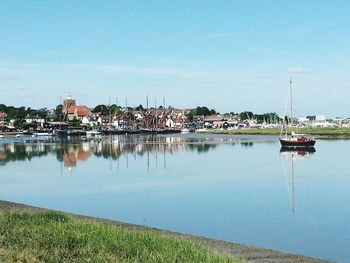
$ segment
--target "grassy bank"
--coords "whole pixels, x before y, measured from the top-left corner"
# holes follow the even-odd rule
[[[0,214],[0,262],[242,262],[229,256],[210,251],[205,247],[194,242],[162,236],[147,230],[133,230],[87,219],[76,219],[67,215],[55,212],[6,212]]]
[[[316,136],[342,137],[349,137],[350,139],[350,128],[300,128],[295,130],[295,132],[308,134]],[[248,135],[279,135],[280,133],[280,129],[262,129],[253,128],[249,129],[245,129],[223,130],[210,130],[201,132],[199,133],[217,134]]]

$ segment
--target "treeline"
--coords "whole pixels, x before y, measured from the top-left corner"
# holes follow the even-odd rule
[[[265,123],[263,122],[272,123],[276,123],[282,120],[278,115],[277,113],[273,112],[261,114],[254,114],[253,112],[249,111],[246,111],[239,113],[239,116],[241,121],[248,120],[254,120],[258,122],[259,123]]]
[[[36,116],[40,117],[45,118],[47,117],[47,113],[46,109],[38,109],[40,110],[33,109],[29,107],[27,108],[23,106],[21,107],[7,106],[4,104],[0,104],[0,112],[2,112],[6,113],[7,117],[7,120],[15,119],[16,120],[23,119],[27,116]]]
[[[204,106],[197,106],[197,108],[193,109],[188,113],[187,117],[191,120],[193,120],[193,117],[196,116],[206,116],[220,114],[214,109],[209,109],[208,107]]]

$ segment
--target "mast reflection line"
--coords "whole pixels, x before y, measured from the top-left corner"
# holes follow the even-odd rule
[[[281,155],[281,161],[283,169],[284,176],[285,180],[286,188],[287,186],[288,193],[290,204],[293,210],[294,213],[293,203],[291,195],[290,187],[289,186],[288,181],[286,168],[285,166],[283,157]]]

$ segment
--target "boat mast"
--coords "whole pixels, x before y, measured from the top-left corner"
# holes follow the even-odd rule
[[[109,113],[108,111],[109,115],[109,127],[111,130],[112,126],[111,113],[111,99],[109,96]]]
[[[293,100],[292,95],[293,97],[292,88],[292,78],[290,78],[290,107],[291,113],[290,128],[292,134],[293,130],[292,131],[293,127],[293,105],[292,107]]]

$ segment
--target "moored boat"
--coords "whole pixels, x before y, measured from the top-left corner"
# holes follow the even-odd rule
[[[298,134],[294,132],[293,110],[292,101],[293,103],[292,94],[293,96],[292,87],[292,79],[290,79],[290,95],[289,93],[290,99],[290,117],[285,117],[281,129],[280,137],[279,139],[282,146],[283,147],[298,148],[313,147],[316,143],[315,139],[311,136],[306,134]]]
[[[312,136],[303,134],[297,134],[293,133],[290,135],[286,135],[282,136],[281,135],[279,139],[282,146],[283,147],[301,147],[299,148],[308,147],[312,147],[314,146],[316,141],[315,140]]]

